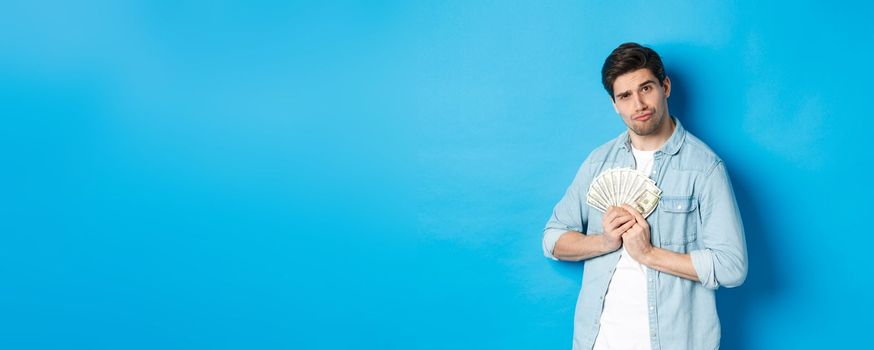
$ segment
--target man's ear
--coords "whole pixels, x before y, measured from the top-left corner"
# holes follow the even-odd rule
[[[671,82],[669,77],[667,76],[665,76],[665,78],[662,84],[664,89],[665,89],[665,96],[666,98],[670,96],[671,88]]]
[[[613,107],[615,112],[618,114],[619,114],[619,111],[614,98],[611,98],[611,103]]]

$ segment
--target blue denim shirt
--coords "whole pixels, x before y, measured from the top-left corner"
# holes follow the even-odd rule
[[[715,291],[719,286],[736,287],[743,283],[747,274],[747,257],[743,226],[730,181],[722,160],[703,142],[686,131],[676,118],[674,133],[656,153],[651,177],[663,192],[656,210],[647,219],[651,229],[652,246],[690,255],[700,283],[647,268],[649,318],[652,350],[697,349],[718,349],[720,340],[720,326],[716,310]],[[555,260],[553,249],[558,238],[568,230],[591,235],[602,234],[602,213],[586,205],[586,193],[592,180],[604,170],[620,167],[635,167],[629,136],[627,132],[591,152],[579,169],[572,183],[556,206],[544,230],[543,243],[544,255]],[[573,349],[592,349],[599,330],[599,322],[608,286],[620,256],[618,251],[585,260],[582,285],[575,310]]]

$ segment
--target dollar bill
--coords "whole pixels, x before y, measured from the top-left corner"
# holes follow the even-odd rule
[[[589,186],[586,201],[588,205],[602,212],[606,212],[609,207],[627,204],[639,212],[645,217],[649,216],[658,204],[662,192],[653,180],[644,174],[631,168],[614,168],[606,170],[597,176]]]

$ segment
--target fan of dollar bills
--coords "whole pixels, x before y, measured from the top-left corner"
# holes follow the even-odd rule
[[[662,191],[656,186],[654,181],[649,178],[643,173],[630,168],[615,168],[602,172],[591,184],[587,196],[587,204],[605,213],[608,207],[627,204],[639,211],[644,217],[648,217],[658,204]]]

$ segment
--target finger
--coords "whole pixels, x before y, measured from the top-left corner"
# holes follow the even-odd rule
[[[618,207],[616,216],[619,217],[627,218],[629,220],[634,220],[634,218],[630,212],[624,208],[620,207]]]
[[[614,219],[619,217],[623,217],[630,216],[632,215],[624,208],[619,206],[615,206],[610,208],[614,208],[612,212],[612,218]]]
[[[614,230],[624,232],[635,225],[636,221],[632,219],[625,222],[620,223],[616,225]]]
[[[628,215],[625,210],[619,207],[613,206],[609,211],[609,215],[605,215],[604,221],[609,228],[615,228],[625,222],[629,218],[619,219],[622,217]]]
[[[613,218],[608,224],[612,227],[616,227],[621,225],[630,220],[634,220],[635,219],[631,216],[627,214],[623,213],[622,215],[618,215]]]
[[[614,213],[613,207],[607,207],[607,211],[605,213],[604,211],[604,216],[601,220],[609,225],[613,220],[613,215],[614,217],[613,211]]]
[[[622,204],[622,207],[627,211],[634,217],[636,221],[642,225],[647,225],[647,226],[644,227],[648,227],[648,224],[642,214],[628,205],[629,204]]]
[[[624,218],[630,220],[634,220],[634,217],[630,213],[623,209],[620,209],[621,212],[615,216],[619,218]]]
[[[636,224],[637,223],[633,220],[630,220],[618,228],[620,229],[616,230],[623,233],[625,233],[635,226]]]
[[[618,221],[613,225],[612,230],[621,230],[623,231],[627,229],[627,225],[630,224],[634,225],[635,221],[633,220],[629,220],[624,222]]]
[[[634,220],[634,217],[630,214],[624,209],[619,209],[614,217],[614,219],[619,219]]]
[[[603,217],[603,222],[610,224],[615,216],[616,212],[613,206],[609,206]]]
[[[635,224],[631,224],[630,227],[622,227],[622,232],[619,236],[624,240],[622,241],[633,239],[638,235],[635,231],[634,225]],[[629,222],[634,223],[634,221]],[[619,231],[618,229],[617,232]]]

